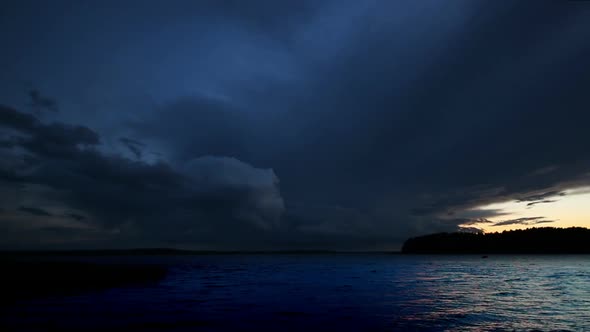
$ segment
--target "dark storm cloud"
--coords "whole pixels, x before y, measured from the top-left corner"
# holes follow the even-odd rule
[[[23,113],[9,107],[0,105],[0,127],[17,131],[17,135],[10,135],[9,138],[13,144],[24,148],[40,156],[47,157],[65,157],[77,155],[80,146],[93,146],[99,144],[100,140],[98,134],[86,127],[82,126],[75,126],[59,123],[43,124],[31,114]]]
[[[290,213],[300,215],[290,223],[302,229],[328,234],[357,229],[356,233],[370,234],[387,233],[397,236],[459,225],[462,221],[448,222],[446,215],[494,202],[511,200],[517,197],[528,203],[560,194],[563,189],[587,184],[590,159],[585,144],[590,138],[580,125],[588,120],[590,101],[582,88],[590,83],[589,47],[584,41],[590,31],[582,25],[588,11],[580,11],[580,7],[546,2],[531,11],[528,3],[465,3],[447,9],[457,22],[442,20],[434,2],[429,10],[408,5],[402,9],[423,26],[408,28],[408,34],[400,34],[400,25],[392,24],[396,18],[381,21],[377,13],[369,9],[367,16],[359,9],[358,28],[340,46],[326,40],[322,49],[307,49],[305,53],[315,60],[314,52],[336,52],[328,60],[307,62],[302,81],[287,87],[291,92],[263,81],[255,83],[273,94],[255,95],[238,106],[222,99],[193,97],[158,108],[152,115],[132,124],[139,136],[162,138],[172,155],[184,159],[203,154],[222,154],[274,168],[281,176],[282,190],[287,202],[300,202]],[[309,26],[304,23],[294,29],[313,29],[325,22],[344,18],[325,16]],[[355,221],[344,221],[340,211],[329,206],[342,206],[359,212],[348,212]],[[394,10],[395,5],[383,2],[375,6],[386,13]],[[486,218],[504,214],[497,210],[485,216],[467,218]],[[344,16],[354,6],[347,3],[340,12]],[[325,207],[320,218],[316,217],[318,202]],[[268,113],[266,103],[277,108]],[[360,230],[356,224],[371,225]],[[285,96],[279,104],[274,98]]]
[[[205,242],[213,239],[224,243],[224,238],[206,238],[226,228],[233,228],[237,232],[255,229],[269,230],[278,226],[283,209],[283,202],[277,187],[278,179],[271,170],[257,169],[236,159],[224,157],[203,157],[195,158],[177,168],[162,162],[150,164],[103,153],[98,150],[99,138],[88,128],[56,123],[48,125],[42,123],[33,116],[2,106],[0,113],[3,127],[29,137],[17,141],[19,149],[6,156],[15,160],[16,167],[5,166],[1,173],[2,179],[27,184],[43,185],[67,194],[62,195],[64,207],[84,211],[92,216],[90,224],[118,234],[122,227],[142,240],[150,239],[154,242],[182,239]],[[33,207],[20,207],[19,210],[37,216],[55,216],[44,210]],[[35,162],[27,167],[18,161],[30,153]],[[80,222],[87,221],[82,215],[69,213],[65,216]],[[35,142],[50,144],[51,148],[40,148]],[[53,233],[58,231],[61,227],[51,227]],[[129,239],[129,233],[122,237]]]
[[[419,31],[412,35],[417,44],[412,50],[402,45],[405,41],[391,26],[379,26],[381,35],[361,30],[358,47],[352,38],[351,46],[330,64],[322,64],[310,78],[309,94],[283,115],[289,124],[276,120],[269,145],[262,149],[267,161],[282,174],[285,193],[329,200],[326,204],[358,204],[365,207],[390,196],[395,209],[406,209],[408,203],[417,216],[428,216],[543,190],[570,181],[584,184],[588,158],[584,153],[584,131],[578,130],[579,121],[587,120],[585,108],[588,103],[579,83],[586,78],[577,70],[588,71],[584,54],[589,51],[581,36],[569,34],[582,16],[573,8],[547,4],[532,13],[524,3],[477,5],[475,18],[455,35],[446,36],[448,47],[442,47]],[[281,154],[268,156],[280,135],[279,131],[292,133],[300,139],[294,144],[284,139]],[[566,53],[554,52],[561,38],[553,37],[561,34],[574,39]],[[447,29],[445,23],[434,20],[431,28]],[[295,164],[283,155],[300,157]],[[539,174],[538,169],[547,169],[550,164],[554,170]],[[556,118],[553,114],[558,109],[565,113]],[[225,139],[236,139],[241,136],[228,134]],[[538,141],[546,141],[547,145],[539,146]],[[257,129],[245,125],[242,130]],[[557,87],[549,82],[562,82]],[[411,222],[411,215],[406,215],[407,222]],[[313,184],[313,193],[307,188]],[[300,164],[307,165],[304,172]]]
[[[249,117],[222,101],[208,98],[184,98],[157,108],[155,112],[139,120],[130,121],[129,125],[137,135],[144,137],[158,138],[160,142],[164,143],[166,149],[173,159],[188,160],[195,156],[212,155],[233,156],[240,158],[248,156],[248,151],[246,146],[252,135],[256,135],[256,128]]]
[[[32,114],[23,113],[9,107],[0,104],[0,124],[5,127],[12,127],[18,130],[28,132],[32,131],[38,125],[38,121]]]
[[[42,110],[46,110],[54,112],[58,112],[58,106],[57,102],[53,99],[43,95],[36,89],[29,90],[30,103],[31,107],[37,112],[41,112]]]
[[[142,159],[141,158],[143,154],[143,149],[145,148],[145,144],[133,139],[123,137],[118,140],[138,159]]]
[[[53,76],[72,86],[81,84],[91,97],[100,96],[103,90],[138,96],[149,90],[150,97],[136,103],[141,107],[100,108],[95,112],[66,104],[77,94],[70,91],[59,97],[60,117],[70,123],[94,123],[90,127],[42,123],[32,116],[3,107],[0,113],[0,124],[9,129],[0,139],[2,175],[5,180],[43,184],[59,191],[66,206],[87,216],[84,222],[155,241],[198,244],[206,240],[223,248],[244,246],[362,248],[395,247],[407,236],[456,228],[503,215],[504,211],[476,208],[487,204],[518,199],[529,206],[553,201],[569,189],[590,184],[590,132],[583,126],[590,121],[590,98],[585,88],[590,85],[589,7],[573,2],[472,2],[308,1],[287,3],[276,1],[213,1],[160,3],[153,0],[135,8],[107,3],[99,8],[67,7],[79,15],[42,17],[54,27],[43,34],[27,33],[23,40],[37,46],[45,36],[54,46],[29,51],[44,58],[26,57],[23,67],[37,63],[56,68]],[[111,152],[109,142],[124,146],[137,160],[129,159]],[[24,42],[14,42],[3,56],[18,59]],[[60,65],[72,52],[81,63]],[[540,220],[501,221],[510,224],[531,224]],[[110,63],[93,70],[87,63]],[[162,153],[154,161],[147,148]],[[275,172],[281,177],[281,195],[278,191]],[[44,68],[36,77],[51,77]],[[113,22],[104,28],[104,16]]]
[[[82,215],[75,213],[68,213],[64,215],[65,217],[75,219],[73,220],[81,221],[87,218],[83,215]]]
[[[49,212],[41,208],[35,207],[28,207],[22,206],[17,210],[24,212],[37,216],[53,217],[52,216],[54,215]]]

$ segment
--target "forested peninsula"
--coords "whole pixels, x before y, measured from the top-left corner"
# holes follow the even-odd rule
[[[590,254],[590,229],[580,227],[562,228],[543,227],[491,233],[471,233],[467,232],[439,233],[411,238],[406,240],[402,248],[402,253],[409,254]]]

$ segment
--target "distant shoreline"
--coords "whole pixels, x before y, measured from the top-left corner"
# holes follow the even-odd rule
[[[250,251],[225,251],[191,250],[164,248],[139,248],[135,249],[95,249],[73,250],[0,250],[0,258],[12,257],[41,256],[135,256],[152,255],[161,256],[204,255],[300,255],[310,255],[337,254],[341,255],[350,254],[401,254],[401,251],[342,251],[320,250],[284,250],[266,251],[262,250]]]
[[[449,254],[456,255],[465,254],[470,255],[503,254],[507,255],[522,254],[548,255],[557,254],[590,254],[590,229],[579,227],[561,228],[543,227],[523,230],[515,230],[492,233],[472,233],[466,232],[438,233],[409,238],[404,243],[400,251],[349,251],[327,250],[245,250],[191,250],[168,248],[95,249],[63,250],[0,250],[0,259],[6,259],[28,257],[53,257],[57,256],[74,257],[111,256],[182,256],[215,255],[364,255],[368,254],[387,255],[412,254]]]
[[[406,240],[402,248],[402,254],[479,254],[483,255],[492,254],[539,254],[543,255],[560,254],[590,254],[590,229],[578,227],[564,228],[557,228],[545,227],[520,230],[505,231],[500,233],[469,233],[465,232],[439,233],[416,237]]]

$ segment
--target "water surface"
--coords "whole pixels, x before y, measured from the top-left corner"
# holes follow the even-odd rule
[[[23,301],[1,310],[0,322],[4,329],[23,331],[67,330],[86,331],[98,330],[205,331],[508,331],[554,330],[590,331],[590,256],[491,256],[486,259],[476,256],[427,256],[372,254],[338,254],[334,255],[224,255],[136,257],[79,257],[74,259],[98,262],[164,264],[170,269],[166,278],[157,284],[117,288],[80,294]]]

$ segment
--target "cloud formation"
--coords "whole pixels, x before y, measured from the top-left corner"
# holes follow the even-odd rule
[[[0,172],[0,181],[26,185],[41,185],[49,188],[52,194],[59,193],[61,210],[76,209],[91,215],[90,219],[76,213],[66,212],[61,217],[71,218],[79,222],[87,222],[106,231],[118,233],[124,228],[140,237],[155,237],[154,241],[182,239],[196,241],[209,239],[220,241],[215,234],[227,227],[243,230],[258,229],[268,230],[278,227],[285,206],[278,188],[278,179],[272,170],[255,168],[234,158],[206,156],[195,158],[177,167],[161,162],[150,164],[140,161],[134,161],[118,155],[110,155],[99,151],[100,137],[89,128],[58,123],[45,124],[32,115],[2,106],[0,112],[2,131],[15,144],[3,150],[5,159]],[[59,217],[39,207],[19,206],[16,211],[39,217]],[[47,197],[31,197],[35,199],[46,199]]]
[[[517,199],[518,202],[529,202],[534,203],[538,202],[554,197],[565,196],[566,194],[565,192],[555,191],[550,191],[544,193],[532,195],[524,197]]]
[[[497,226],[518,225],[533,225],[545,223],[549,223],[556,222],[553,220],[546,220],[545,217],[522,217],[524,218],[511,219],[498,222],[497,222],[491,225],[493,226]]]
[[[47,110],[53,112],[58,112],[58,106],[57,101],[49,97],[43,95],[36,89],[32,89],[29,91],[30,103],[31,107],[38,113],[43,110]]]
[[[406,237],[492,221],[508,212],[480,207],[488,204],[517,200],[528,208],[566,198],[563,192],[590,185],[590,132],[583,126],[590,121],[590,98],[585,88],[590,85],[589,9],[576,3],[538,2],[532,11],[529,1],[494,2],[386,1],[300,1],[286,5],[275,1],[257,0],[248,2],[222,1],[163,3],[145,0],[140,7],[107,2],[99,9],[77,4],[67,4],[73,15],[62,17],[63,4],[28,6],[26,2],[14,6],[0,23],[12,36],[0,55],[1,63],[10,63],[0,84],[3,106],[0,110],[0,177],[6,185],[0,194],[12,202],[1,208],[26,214],[17,207],[50,207],[54,215],[95,227],[116,243],[187,245],[233,249],[260,247],[276,248],[395,249]],[[24,77],[33,80],[42,93],[27,96],[39,107],[59,106],[59,112],[44,112],[43,118],[21,111],[17,81]],[[546,220],[503,220],[504,225],[529,225]],[[26,57],[21,60],[22,45],[30,45]],[[69,212],[85,218],[65,218]],[[113,24],[104,27],[104,16]]]
[[[20,211],[26,212],[36,216],[42,216],[49,217],[53,216],[51,213],[43,209],[35,207],[26,207],[22,206],[17,209]]]

